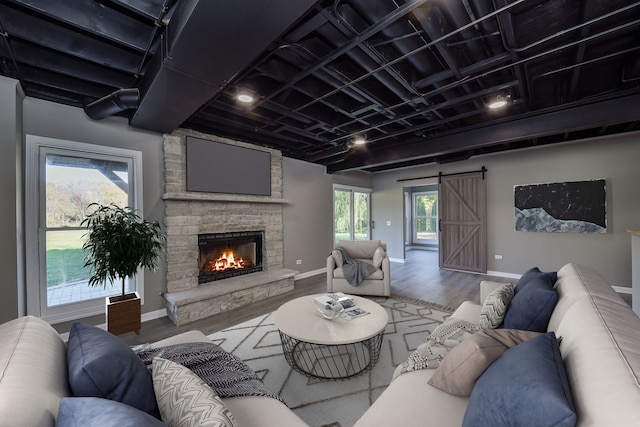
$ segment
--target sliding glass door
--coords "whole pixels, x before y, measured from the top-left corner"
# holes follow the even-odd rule
[[[340,186],[334,186],[334,244],[341,240],[370,240],[370,189]]]

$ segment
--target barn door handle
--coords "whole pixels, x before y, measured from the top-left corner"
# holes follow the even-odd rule
[[[438,221],[438,227],[440,233],[442,230],[441,224],[442,220],[440,218]]]

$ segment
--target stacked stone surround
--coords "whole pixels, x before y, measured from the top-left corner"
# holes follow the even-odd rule
[[[271,150],[224,138],[181,129],[171,134],[165,135],[163,139],[165,182],[165,209],[167,276],[167,291],[164,295],[169,317],[179,325],[228,310],[266,297],[283,293],[293,289],[295,271],[284,269],[283,226],[282,206],[289,200],[282,199],[282,156],[279,151]],[[271,155],[271,196],[254,196],[191,192],[186,192],[186,136],[268,151]],[[264,231],[265,240],[263,255],[263,264],[266,271],[224,280],[198,286],[198,234],[234,232],[239,231]]]

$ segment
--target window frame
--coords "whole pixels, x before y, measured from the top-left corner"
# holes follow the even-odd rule
[[[47,303],[46,276],[46,208],[44,188],[46,184],[45,170],[46,164],[44,160],[46,154],[51,153],[96,159],[111,159],[129,162],[132,169],[130,173],[130,201],[135,209],[142,215],[143,207],[143,193],[142,152],[134,150],[52,138],[34,135],[26,135],[25,190],[25,244],[26,260],[37,260],[37,269],[25,264],[27,314],[38,316],[51,323],[57,323],[74,320],[104,313],[105,309],[104,299],[100,298],[49,307]],[[144,304],[144,269],[139,269],[138,274],[130,281],[130,289],[139,292],[142,304]],[[116,286],[114,294],[120,292]]]
[[[432,215],[423,217],[418,215],[417,210],[418,209],[417,202],[417,198],[421,196],[435,196],[437,204],[438,198],[438,190],[428,190],[424,191],[411,192],[412,196],[411,202],[412,208],[412,223],[411,244],[414,245],[434,247],[438,247],[439,237],[439,231],[437,225],[439,216],[437,211],[435,216]],[[435,219],[436,224],[435,231],[435,239],[431,240],[419,239],[417,236],[417,223],[419,218],[431,219]]]
[[[367,229],[368,233],[367,239],[371,239],[372,233],[371,204],[371,195],[373,191],[371,188],[358,187],[339,184],[333,184],[333,192],[332,196],[333,204],[332,208],[333,226],[333,237],[334,245],[337,244],[336,237],[335,223],[336,219],[335,210],[336,197],[335,196],[337,191],[341,191],[349,193],[350,213],[350,239],[355,239],[355,218],[354,197],[354,193],[361,193],[367,195],[367,217],[368,225]]]

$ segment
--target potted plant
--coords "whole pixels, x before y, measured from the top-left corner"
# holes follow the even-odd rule
[[[88,286],[106,286],[108,281],[114,284],[118,278],[122,281],[122,295],[107,297],[106,306],[106,316],[107,330],[116,335],[134,331],[139,334],[141,324],[141,314],[140,299],[137,292],[126,293],[125,282],[126,278],[135,276],[139,267],[155,270],[163,247],[164,236],[161,232],[159,223],[144,220],[130,207],[122,208],[114,204],[103,205],[94,202],[88,207],[94,211],[85,217],[81,224],[87,228],[87,239],[83,246],[85,252],[85,266],[91,268],[91,275]]]

